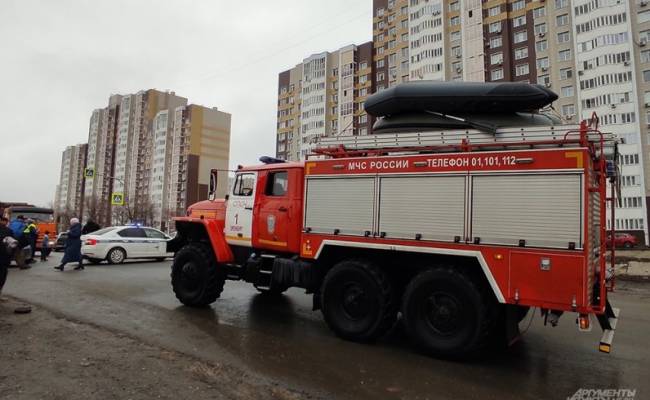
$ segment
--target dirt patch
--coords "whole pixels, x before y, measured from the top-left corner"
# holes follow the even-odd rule
[[[25,304],[9,298],[2,298],[0,304],[0,398],[5,399],[174,399],[277,399],[288,400],[314,398],[311,394],[285,387],[280,383],[267,382],[242,370],[223,364],[210,364],[177,352],[155,347],[124,335],[59,317],[41,308],[33,307],[30,314],[15,314],[14,309]]]

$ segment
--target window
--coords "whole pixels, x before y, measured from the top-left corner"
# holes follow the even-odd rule
[[[167,237],[161,232],[155,229],[149,228],[143,228],[148,238],[157,239],[167,239]]]
[[[526,62],[526,64],[520,64],[516,66],[516,76],[518,76],[527,75],[529,72],[529,66]]]
[[[460,18],[459,16],[455,16],[455,17],[450,18],[450,26],[460,25]]]
[[[142,238],[146,237],[145,231],[141,228],[127,228],[117,232],[118,235],[122,237],[137,238]]]
[[[643,11],[638,13],[637,19],[639,24],[642,23],[650,21],[650,10],[646,11]]]
[[[547,50],[548,48],[548,42],[545,40],[544,40],[536,43],[536,51],[539,52],[543,52]]]
[[[449,4],[449,11],[459,11],[460,9],[460,3],[457,1]]]
[[[491,80],[493,81],[503,79],[503,69],[499,68],[491,71]]]
[[[537,68],[543,70],[544,70],[548,69],[549,65],[549,60],[546,56],[545,58],[541,58],[537,60]]]
[[[575,114],[575,107],[573,104],[569,104],[567,105],[563,105],[561,111],[563,116],[574,116]]]
[[[450,40],[453,41],[460,40],[461,38],[461,33],[460,31],[450,32]],[[499,31],[500,29],[500,23],[498,23],[499,27]]]
[[[559,61],[567,61],[571,60],[571,50],[569,49],[565,49],[567,50],[562,50],[558,52],[558,57]]]
[[[514,28],[522,26],[526,24],[526,17],[525,15],[514,18],[512,21],[512,25]]]
[[[568,14],[564,14],[556,17],[556,26],[563,26],[568,24],[569,23],[569,19]]]
[[[384,66],[384,59],[381,59],[376,61],[376,67],[379,68],[383,68]]]
[[[368,68],[367,67],[367,62],[363,61],[365,62],[361,62],[359,65],[359,68],[360,70]]]
[[[524,47],[516,49],[514,53],[515,55],[515,60],[518,60],[529,57],[528,56],[528,47]]]
[[[567,30],[567,32],[561,32],[557,34],[557,37],[558,43],[564,43],[569,42],[570,38],[570,34]]]
[[[288,182],[287,171],[270,172],[268,175],[265,191],[265,195],[270,196],[284,196],[287,191],[287,186]]]
[[[489,24],[488,28],[490,33],[496,33],[501,31],[501,22],[495,22],[490,24]]]
[[[243,173],[237,175],[235,182],[233,186],[233,195],[238,196],[250,196],[253,194],[255,181],[255,175],[248,173]]]
[[[647,70],[643,71],[643,78],[644,82],[650,82],[650,70]]]
[[[502,37],[498,36],[500,37],[494,37],[490,39],[490,48],[498,48],[502,46]]]
[[[525,0],[518,0],[514,2],[511,5],[513,11],[520,10],[524,8],[525,8]]]
[[[533,9],[533,18],[538,18],[546,15],[546,10],[544,6],[540,7]]]
[[[650,62],[650,50],[645,50],[640,53],[640,56],[641,62],[645,63]]]
[[[498,15],[501,11],[500,10],[500,5],[494,7],[492,7],[488,9],[488,15],[490,16],[494,16]]]
[[[549,85],[550,83],[550,76],[548,75],[542,75],[538,77],[537,83],[540,84],[545,85]]]
[[[544,34],[547,32],[547,27],[546,23],[542,23],[534,26],[534,30],[535,34],[539,35]]]
[[[564,69],[560,69],[560,80],[568,79],[573,77],[572,69],[570,68],[566,68]]]
[[[555,8],[558,9],[564,8],[568,6],[568,0],[555,0]]]
[[[503,62],[503,53],[494,53],[496,54],[492,54],[490,58],[491,62],[492,65],[499,64]]]
[[[565,86],[561,88],[561,96],[564,97],[572,97],[574,94],[574,87],[572,86]]]
[[[525,31],[520,31],[515,33],[514,36],[514,43],[520,43],[527,40],[527,31],[523,30]]]

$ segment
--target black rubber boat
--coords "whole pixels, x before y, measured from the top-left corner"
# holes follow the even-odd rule
[[[365,109],[367,113],[375,117],[390,116],[405,113],[432,112],[453,115],[492,114],[509,114],[521,112],[538,110],[550,104],[558,98],[556,94],[542,85],[512,82],[497,83],[469,82],[414,81],[401,84],[381,91],[370,96],[365,103]]]

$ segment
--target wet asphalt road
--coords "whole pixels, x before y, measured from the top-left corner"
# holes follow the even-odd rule
[[[140,338],[147,342],[180,351],[209,361],[233,365],[253,371],[255,375],[312,393],[323,398],[374,399],[392,398],[425,399],[567,399],[579,389],[612,388],[637,389],[636,400],[650,398],[650,284],[620,283],[618,291],[612,295],[612,302],[622,310],[612,355],[598,353],[599,327],[588,333],[577,332],[572,314],[563,315],[558,328],[544,327],[540,318],[534,318],[523,340],[506,351],[488,354],[476,360],[464,363],[433,359],[419,354],[410,347],[399,325],[390,335],[373,345],[349,343],[336,338],[324,324],[320,312],[311,312],[311,297],[294,288],[275,301],[259,295],[250,284],[227,281],[223,295],[210,309],[191,309],[181,306],[174,296],[169,283],[169,263],[135,262],[119,266],[103,265],[86,267],[86,271],[55,272],[52,267],[60,255],[54,254],[46,266],[42,263],[27,271],[12,269],[3,293],[47,308],[59,314]],[[522,324],[522,329],[529,323],[527,318]]]

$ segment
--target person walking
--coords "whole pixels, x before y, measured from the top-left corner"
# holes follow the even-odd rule
[[[70,227],[68,232],[68,236],[66,240],[64,255],[59,266],[53,268],[59,271],[63,271],[66,264],[72,262],[78,262],[78,266],[73,269],[76,270],[84,270],[83,259],[81,253],[81,225],[78,218],[72,218],[70,221]]]
[[[40,258],[41,261],[46,261],[50,251],[49,244],[49,231],[45,231],[44,234],[40,250],[41,257]]]

